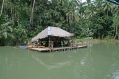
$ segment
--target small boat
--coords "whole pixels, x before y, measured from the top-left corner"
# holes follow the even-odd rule
[[[28,47],[26,46],[18,46],[22,49],[26,49]]]

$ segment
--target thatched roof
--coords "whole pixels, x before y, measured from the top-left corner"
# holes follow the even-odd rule
[[[48,27],[42,31],[34,37],[33,37],[31,41],[33,42],[39,40],[37,39],[42,39],[47,37],[50,36],[55,36],[64,37],[68,37],[75,36],[73,34],[66,31],[58,27],[54,27],[50,26]]]

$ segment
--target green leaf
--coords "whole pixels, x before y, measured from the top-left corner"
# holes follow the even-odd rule
[[[6,40],[7,37],[7,32],[4,32],[3,35]]]

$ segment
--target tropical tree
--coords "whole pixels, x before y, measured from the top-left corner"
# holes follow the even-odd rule
[[[2,45],[6,45],[8,43],[7,39],[13,39],[14,37],[12,32],[13,30],[12,25],[13,27],[13,22],[9,20],[7,20],[7,16],[2,15],[1,17],[0,15],[0,22],[1,20],[0,25],[0,39],[1,43],[0,44]]]
[[[114,6],[115,10],[113,10],[114,15],[113,19],[113,23],[112,27],[114,28],[114,39],[119,39],[119,11],[118,6]]]
[[[66,6],[69,7],[67,9],[66,16],[66,20],[68,24],[69,28],[73,28],[69,31],[72,32],[73,32],[77,23],[78,23],[80,19],[80,15],[78,10],[78,6],[77,3],[78,5],[77,1],[73,0],[69,1],[68,1]]]

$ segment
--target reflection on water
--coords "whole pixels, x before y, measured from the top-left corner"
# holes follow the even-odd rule
[[[83,64],[84,66],[85,61],[85,57],[83,58],[82,58],[80,62],[82,66]]]
[[[119,70],[117,70],[113,73],[112,74],[112,75],[111,79],[119,79]]]
[[[14,47],[8,47],[10,46],[4,47],[0,47],[0,79],[119,79],[119,44],[111,43],[101,43],[99,44],[90,44],[88,47],[88,48],[64,51],[58,51],[50,53],[51,52],[46,53],[42,53],[34,51],[24,50]]]
[[[44,61],[37,57],[33,56],[32,56],[37,62],[49,69],[59,68],[67,65],[71,65],[72,61],[66,60],[68,61],[64,61],[51,64],[51,65],[44,62]]]
[[[119,70],[117,70],[107,75],[105,79],[119,79]]]

